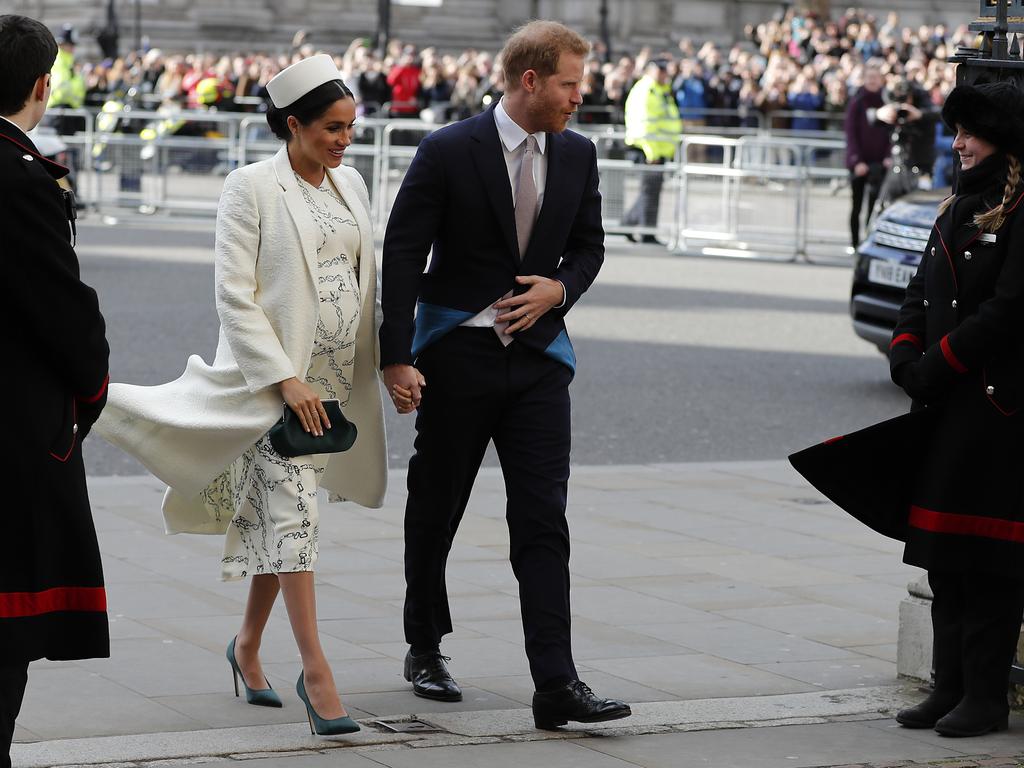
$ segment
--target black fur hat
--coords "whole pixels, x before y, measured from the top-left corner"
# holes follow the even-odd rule
[[[947,98],[942,109],[942,119],[951,130],[955,131],[958,124],[976,136],[990,142],[1002,151],[1024,158],[1024,92],[1011,82],[1002,81],[971,86],[963,85],[954,88]]]

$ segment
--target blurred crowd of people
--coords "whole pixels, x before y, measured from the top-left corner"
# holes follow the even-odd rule
[[[652,58],[667,59],[671,87],[682,117],[688,125],[760,125],[770,113],[799,111],[836,114],[835,122],[822,115],[786,115],[772,118],[774,127],[813,130],[838,127],[849,100],[863,82],[863,64],[870,59],[879,59],[887,86],[893,90],[908,82],[939,104],[953,84],[953,71],[944,64],[957,45],[970,42],[966,25],[951,31],[941,24],[914,29],[902,25],[896,11],[882,19],[852,8],[837,19],[824,19],[793,9],[745,30],[744,38],[728,46],[682,39],[674,51],[645,48],[634,55],[609,56],[604,44],[596,43],[587,65],[580,122],[621,123],[626,96]],[[438,122],[463,118],[484,110],[503,89],[501,66],[495,52],[471,49],[451,54],[394,40],[384,52],[376,51],[369,39],[355,39],[344,52],[330,51],[366,115],[423,117]],[[258,110],[269,80],[285,66],[319,51],[314,40],[299,31],[289,53],[171,54],[155,49],[100,61],[80,61],[76,64],[84,85],[81,105],[100,107],[112,97],[130,94],[153,106],[172,103],[193,108],[214,106],[242,110]]]

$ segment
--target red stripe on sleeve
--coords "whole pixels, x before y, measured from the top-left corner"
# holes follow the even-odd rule
[[[923,351],[923,345],[919,337],[915,335],[907,333],[903,333],[895,337],[890,344],[890,349],[894,347],[899,343],[908,342],[914,345],[919,351]]]
[[[0,618],[14,618],[36,616],[48,613],[66,611],[92,611],[99,612],[106,611],[106,602],[105,589],[101,587],[58,587],[38,592],[0,592]]]
[[[106,392],[109,382],[109,373],[105,378],[98,392],[90,397],[78,397],[75,399],[88,404],[97,402]]]
[[[940,343],[941,350],[946,361],[955,372],[962,374],[968,371],[967,367],[962,364],[953,352],[949,343],[948,335],[943,337]]]

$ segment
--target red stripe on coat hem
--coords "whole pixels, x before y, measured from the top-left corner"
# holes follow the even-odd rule
[[[77,397],[76,399],[84,403],[89,404],[97,402],[103,396],[107,389],[109,382],[109,373],[105,378],[98,392],[92,396],[86,397]]]
[[[958,514],[939,512],[916,506],[911,506],[909,521],[910,526],[935,533],[953,534],[975,536],[1019,543],[1024,543],[1024,523],[990,517]]]
[[[105,612],[107,607],[104,587],[58,587],[38,592],[0,592],[0,619],[36,616],[48,613],[64,611],[82,611]]]
[[[923,351],[923,344],[919,337],[915,335],[907,333],[903,333],[895,337],[890,344],[890,349],[894,347],[899,343],[908,342],[914,345],[919,351]]]
[[[968,371],[967,367],[962,364],[953,352],[949,343],[948,335],[943,337],[940,343],[940,348],[945,359],[951,368],[958,373],[962,374]]]

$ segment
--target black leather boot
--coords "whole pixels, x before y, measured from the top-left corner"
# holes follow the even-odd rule
[[[916,706],[901,710],[895,718],[899,724],[907,728],[916,729],[934,728],[938,720],[952,711],[963,698],[962,625],[960,606],[961,579],[959,575],[938,573],[929,571],[929,581],[933,594],[931,613],[933,633],[933,657],[934,685],[933,690],[925,700]]]
[[[951,737],[972,737],[1007,729],[1009,709],[1008,698],[1009,675],[1021,628],[1021,591],[1014,580],[979,574],[967,574],[964,605],[963,656],[965,697],[951,712],[936,722],[935,729],[940,735]]]

